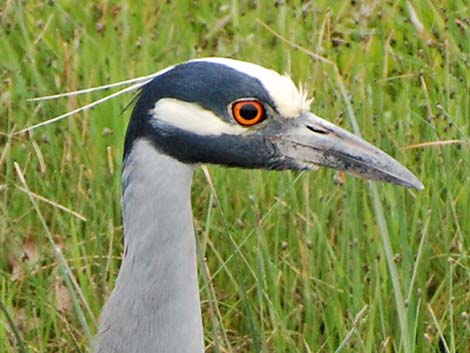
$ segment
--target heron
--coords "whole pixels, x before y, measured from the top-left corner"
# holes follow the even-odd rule
[[[310,111],[311,102],[303,90],[295,85],[289,76],[251,63],[225,58],[204,58],[183,62],[161,71],[141,87],[129,122],[124,144],[122,179],[122,198],[124,233],[124,254],[114,289],[102,311],[94,351],[98,353],[204,353],[204,340],[197,271],[196,242],[190,198],[192,174],[200,164],[213,164],[233,167],[275,170],[312,170],[321,165],[367,179],[392,183],[409,188],[422,189],[423,185],[412,173],[389,155],[355,135],[317,116]]]

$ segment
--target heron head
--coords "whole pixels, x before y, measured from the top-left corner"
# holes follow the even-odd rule
[[[137,139],[147,139],[158,150],[184,163],[211,163],[243,168],[285,169],[303,170],[323,166],[339,170],[368,179],[384,181],[412,188],[422,189],[423,185],[410,171],[384,152],[358,137],[310,112],[310,101],[293,83],[289,77],[251,63],[219,58],[205,58],[186,62],[167,69],[143,88],[135,106],[128,129],[125,146],[125,157]]]

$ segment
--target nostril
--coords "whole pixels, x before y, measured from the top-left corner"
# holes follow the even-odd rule
[[[319,127],[314,127],[309,125],[305,126],[311,131],[315,133],[322,134],[329,134],[329,131],[323,128]]]

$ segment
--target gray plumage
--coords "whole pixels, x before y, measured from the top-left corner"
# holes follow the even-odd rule
[[[190,189],[193,167],[177,161],[158,152],[147,141],[137,141],[127,159],[124,167],[123,182],[126,186],[123,191],[123,199],[126,255],[123,259],[115,289],[102,313],[99,337],[98,352],[130,352],[134,353],[167,352],[194,353],[203,351],[203,339],[196,266],[196,252],[190,200]]]
[[[180,64],[163,72],[144,87],[135,106],[126,136],[123,173],[123,209],[125,253],[114,290],[102,313],[95,349],[96,353],[203,353],[204,345],[197,275],[196,251],[190,197],[192,172],[198,163],[212,163],[237,167],[275,169],[312,169],[317,165],[339,169],[365,178],[390,182],[408,187],[423,188],[415,176],[391,157],[357,137],[309,112],[309,101],[299,92],[288,78],[255,65],[227,59],[209,58]],[[252,126],[241,125],[235,118],[235,105],[248,100],[262,104],[262,119]],[[256,104],[248,107],[243,113],[248,120],[252,118]]]

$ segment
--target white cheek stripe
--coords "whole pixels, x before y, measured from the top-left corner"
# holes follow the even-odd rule
[[[203,108],[195,103],[191,103],[172,98],[163,98],[158,100],[151,112],[153,116],[156,120],[177,128],[183,130],[196,134],[205,136],[209,135],[218,136],[224,134],[236,135],[243,134],[249,131],[241,126],[228,123],[217,117],[214,113]]]

